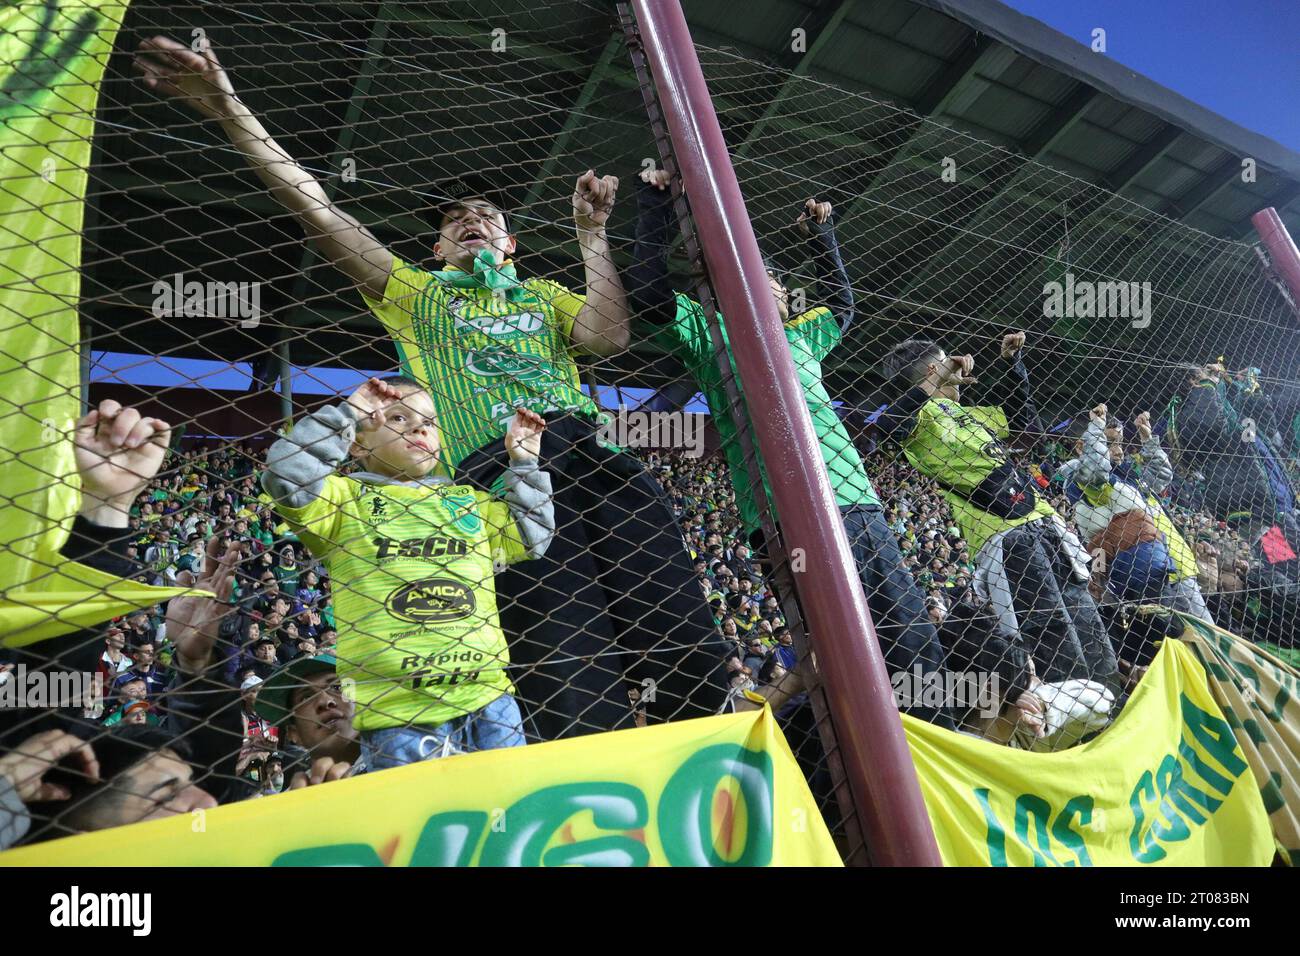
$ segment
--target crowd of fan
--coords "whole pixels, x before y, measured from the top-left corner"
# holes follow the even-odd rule
[[[726,462],[719,456],[694,458],[683,455],[650,454],[650,463],[670,498],[701,585],[715,611],[715,620],[734,648],[732,688],[755,689],[772,683],[796,661],[791,634],[765,568],[752,556],[735,506]],[[1233,526],[1189,505],[1196,501],[1194,482],[1185,480],[1173,485],[1165,503],[1176,527],[1195,548],[1201,588],[1218,623],[1237,634],[1261,642],[1278,642],[1289,649],[1296,609],[1279,599],[1288,587]],[[867,465],[871,479],[885,504],[886,519],[898,541],[904,564],[925,596],[927,613],[935,626],[942,625],[956,605],[980,606],[974,587],[974,557],[936,483],[900,461],[874,456]],[[1019,455],[1019,464],[1033,476],[1072,531],[1079,533],[1056,473],[1067,454],[1062,446],[1048,443],[1038,456]],[[1107,621],[1126,620],[1100,577],[1093,581],[1092,592],[1105,607]]]
[[[228,706],[239,713],[234,723],[226,720],[226,748],[238,747],[234,786],[227,785],[221,801],[280,792],[298,770],[301,785],[332,779],[327,768],[312,772],[304,732],[287,733],[285,709],[273,721],[257,703],[259,686],[288,663],[331,653],[336,641],[328,575],[276,515],[257,481],[260,455],[247,445],[176,452],[139,497],[130,515],[127,555],[136,565],[135,578],[153,585],[186,584],[199,574],[206,556],[223,551],[225,541],[242,545],[230,601],[238,610],[223,621],[218,651]],[[669,453],[649,453],[648,464],[665,491],[677,519],[699,583],[726,643],[731,703],[745,693],[776,685],[796,664],[795,644],[770,572],[747,542],[722,456],[695,458]],[[140,725],[178,734],[218,711],[207,705],[186,708],[172,670],[175,643],[168,633],[166,607],[160,606],[111,622],[103,631],[99,666],[103,696],[82,715],[104,727]],[[871,470],[906,566],[925,595],[928,616],[940,626],[958,604],[976,606],[973,557],[936,485],[901,462],[875,455]],[[1184,536],[1195,542],[1203,589],[1220,621],[1252,638],[1269,613],[1267,587],[1254,552],[1229,525],[1179,503],[1176,492],[1169,508]],[[1069,508],[1051,480],[1060,459],[1049,452],[1045,459],[1023,462],[1069,522]],[[327,743],[342,757],[355,758],[355,741],[336,727]],[[638,725],[646,722],[635,689],[630,694]]]
[[[727,464],[720,456],[703,458],[651,453],[647,462],[666,493],[677,518],[701,588],[713,610],[715,622],[727,643],[727,663],[733,699],[744,691],[779,682],[786,672],[794,668],[796,660],[793,638],[778,597],[772,587],[761,560],[751,552],[735,502]]]
[[[332,651],[337,640],[328,575],[271,509],[270,499],[256,484],[260,455],[249,446],[237,445],[176,452],[143,491],[129,514],[125,553],[136,569],[130,578],[159,587],[192,581],[201,571],[212,540],[240,544],[241,557],[230,598],[238,609],[221,624],[219,675],[244,703],[238,718],[243,739],[235,769],[249,792],[278,792],[284,785],[281,730],[254,710],[257,687],[282,665]],[[180,685],[172,663],[177,647],[168,632],[166,607],[161,605],[109,622],[103,630],[96,685],[98,697],[81,715],[105,727],[140,725],[178,732],[182,722],[169,702]],[[0,663],[0,671],[14,671],[14,663]]]

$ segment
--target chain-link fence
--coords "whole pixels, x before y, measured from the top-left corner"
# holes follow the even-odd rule
[[[33,841],[463,752],[528,744],[771,704],[847,860],[865,849],[800,601],[816,586],[780,538],[744,395],[763,391],[737,382],[658,101],[630,20],[597,3],[217,3],[132,5],[101,81],[79,262],[80,349],[80,375],[51,385],[88,415],[76,428],[21,405],[5,417],[44,424],[34,457],[77,443],[74,469],[45,468],[46,484],[79,489],[61,560],[159,587],[199,585],[217,599],[169,596],[109,621],[10,632],[2,655],[12,685],[41,673],[88,677],[77,706],[0,709],[4,752],[62,764],[29,799]],[[1016,747],[1056,750],[1098,732],[1120,710],[1170,619],[1133,613],[1143,603],[1189,610],[1258,641],[1292,649],[1300,587],[1300,531],[1294,523],[1296,316],[1248,244],[1213,239],[1077,179],[877,101],[719,49],[697,47],[760,244],[896,696],[909,713]],[[81,23],[30,13],[26,83],[51,83],[38,67]],[[49,172],[30,159],[3,175],[5,193],[21,197]],[[90,742],[103,784],[89,780],[68,735]],[[160,766],[159,752],[180,756],[192,770]],[[32,243],[11,216],[9,244]]]
[[[910,674],[923,673],[949,691],[943,713],[916,697],[910,712],[1013,746],[1052,751],[1087,739],[1116,717],[1164,636],[1182,633],[1182,623],[1168,614],[1138,614],[1142,606],[1179,610],[1292,654],[1297,627],[1300,531],[1295,522],[1297,310],[1256,246],[1215,238],[1081,179],[888,104],[724,49],[697,49],[769,271],[895,686],[914,687]]]

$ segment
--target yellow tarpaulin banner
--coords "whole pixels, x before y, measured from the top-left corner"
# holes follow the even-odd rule
[[[74,462],[71,427],[80,416],[78,307],[84,198],[98,86],[127,3],[89,0],[7,3],[0,11],[0,247],[0,427],[4,435],[0,447],[0,583],[0,643],[19,647],[162,601],[183,591],[125,582],[93,569],[67,562],[58,556],[79,505],[79,482]]]
[[[1206,668],[1212,693],[1237,735],[1240,746],[1260,788],[1279,853],[1292,865],[1300,862],[1300,672],[1243,638],[1183,615],[1185,630],[1182,639],[1192,648]]]
[[[1114,723],[1093,740],[1055,754],[1020,751],[945,730],[905,716],[905,727],[942,857],[947,865],[979,866],[1268,865],[1275,854],[1261,793],[1232,729],[1210,693],[1203,670],[1188,647],[1175,640],[1165,640],[1149,670]]]
[[[691,866],[840,865],[840,859],[793,756],[769,709],[433,760],[184,816],[118,828],[0,853],[0,865],[29,866],[397,865],[498,866]]]

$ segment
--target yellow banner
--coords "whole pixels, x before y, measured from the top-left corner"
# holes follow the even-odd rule
[[[78,307],[84,198],[98,86],[127,4],[105,0],[48,0],[7,4],[0,11],[0,246],[0,419],[5,431],[0,449],[0,499],[6,503],[0,527],[0,643],[19,646],[88,626],[184,592],[124,582],[93,569],[68,563],[58,556],[79,505],[79,481],[73,457],[71,428],[81,413]]]
[[[904,717],[905,727],[942,857],[949,866],[1078,866],[1161,865],[1202,866],[1269,865],[1275,851],[1263,800],[1234,732],[1211,694],[1203,670],[1189,649],[1177,641],[1165,640],[1150,669],[1114,723],[1093,740],[1054,754],[1014,750]]]
[[[63,839],[0,854],[0,866],[296,866],[300,865],[427,866],[786,866],[840,865],[840,859],[793,756],[768,709],[435,760],[201,812]]]
[[[1239,743],[1261,791],[1279,853],[1292,865],[1300,863],[1300,672],[1253,643],[1184,615],[1185,632],[1182,637],[1205,665],[1213,695],[1238,737]]]

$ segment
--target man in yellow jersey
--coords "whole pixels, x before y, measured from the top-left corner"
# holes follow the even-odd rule
[[[440,424],[441,465],[478,489],[496,489],[508,464],[500,439],[518,407],[546,416],[542,455],[555,481],[557,534],[545,558],[500,576],[501,618],[521,668],[519,689],[539,737],[547,739],[631,725],[626,688],[640,685],[651,720],[713,714],[725,698],[723,652],[663,492],[639,460],[597,440],[597,408],[581,390],[573,353],[608,356],[626,348],[630,332],[626,296],[611,258],[605,232],[618,182],[589,171],[577,180],[572,206],[587,282],[582,296],[546,279],[520,279],[511,260],[517,246],[502,208],[474,185],[459,181],[438,209],[439,239],[432,251],[444,268],[431,272],[397,259],[360,223],[333,204],[320,183],[281,148],[239,98],[212,50],[197,51],[162,36],[143,41],[134,63],[150,90],[183,100],[205,117],[216,121],[278,201],[296,216],[321,253],[351,280],[393,337],[406,373],[421,383],[432,398]]]
[[[1020,641],[1033,658],[1039,674],[1049,684],[1082,677],[1118,687],[1117,657],[1088,586],[1090,557],[1027,472],[1017,465],[1006,442],[1013,431],[1041,435],[1022,352],[1026,334],[1012,331],[999,340],[1000,357],[985,388],[985,404],[963,403],[964,386],[975,383],[972,355],[948,355],[940,344],[927,339],[909,339],[893,347],[880,362],[890,403],[877,421],[884,435],[897,443],[914,469],[937,482],[963,534],[976,553],[975,591],[994,608],[1004,639]]]
[[[325,561],[335,587],[336,614],[340,627],[338,674],[350,686],[355,707],[354,727],[362,733],[362,758],[369,769],[382,769],[455,753],[524,745],[522,718],[514,698],[506,643],[498,621],[493,568],[542,555],[555,532],[549,477],[536,462],[545,423],[536,413],[518,409],[504,441],[511,462],[503,500],[432,473],[438,459],[437,428],[432,399],[416,381],[399,377],[369,380],[345,402],[308,415],[269,449],[263,483],[278,509],[316,556]],[[336,473],[352,453],[365,470],[345,476]]]

